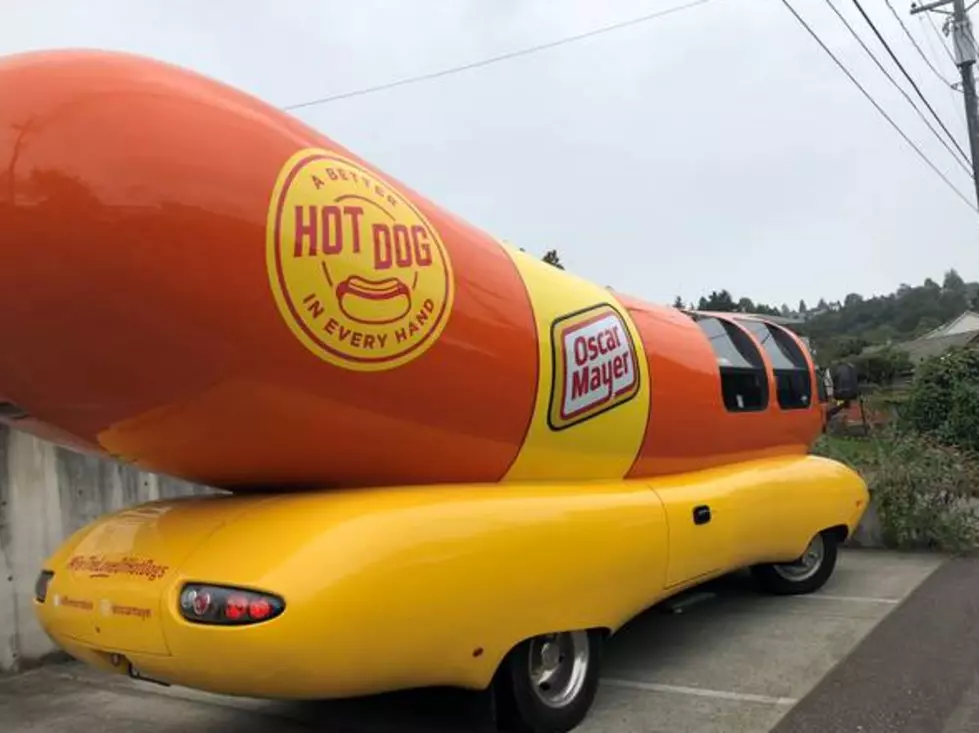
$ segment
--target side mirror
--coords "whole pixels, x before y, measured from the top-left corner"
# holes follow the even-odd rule
[[[847,363],[835,365],[832,371],[833,391],[833,398],[847,402],[856,399],[860,396],[860,391],[857,370],[854,365]]]

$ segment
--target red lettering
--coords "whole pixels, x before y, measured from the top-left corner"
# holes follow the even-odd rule
[[[607,386],[610,394],[612,390],[613,377],[612,370],[612,366],[610,362],[601,363],[601,370],[602,384]]]
[[[622,355],[617,355],[612,361],[614,378],[617,380],[623,376],[626,370],[624,363],[625,359]]]
[[[378,334],[377,337],[379,342],[380,348],[384,348],[386,343],[387,335],[385,334]]]
[[[600,369],[591,369],[590,372],[589,390],[595,390],[600,388],[602,384],[602,373]]]
[[[353,236],[353,253],[360,253],[360,218],[363,213],[362,207],[350,206],[344,208],[344,213],[350,217]]]
[[[343,245],[343,237],[342,214],[340,207],[332,206],[324,206],[321,211],[322,226],[324,238],[322,244],[322,250],[324,254],[329,255],[338,254],[342,251]]]
[[[323,187],[325,183],[322,179],[313,174],[311,178],[313,183],[317,190]]]
[[[374,262],[375,270],[380,270],[389,269],[392,265],[392,252],[391,233],[388,227],[382,223],[375,223],[372,228],[372,232],[374,249]]]
[[[360,348],[363,335],[361,332],[354,332],[351,339],[351,345],[356,348]]]
[[[395,259],[398,266],[404,268],[411,267],[413,260],[410,234],[407,227],[402,224],[394,224],[393,231]]]
[[[395,331],[395,336],[398,343],[405,341],[408,337],[406,332],[404,328],[400,328]],[[383,342],[382,345],[383,348]]]
[[[617,328],[613,328],[605,331],[606,341],[606,353],[610,352],[618,346],[617,339]]]
[[[294,256],[299,257],[303,256],[303,239],[309,237],[309,255],[313,256],[317,254],[318,231],[316,211],[316,206],[308,206],[309,219],[308,223],[303,216],[303,206],[295,206],[295,235]]]
[[[587,340],[588,347],[588,351],[589,359],[593,360],[597,358],[598,352],[597,340],[595,336],[589,336]]]
[[[573,346],[576,365],[581,366],[587,363],[588,357],[587,348],[584,337],[579,336],[575,338]]]
[[[340,336],[340,341],[342,342],[349,338],[352,332],[351,329],[345,327],[341,325],[339,330]]]
[[[588,379],[589,369],[586,367],[579,370],[575,371],[572,377],[572,392],[571,396],[572,400],[579,398],[588,393],[589,389]]]
[[[418,267],[425,267],[431,265],[432,261],[431,246],[425,228],[419,225],[414,225],[411,229],[412,241],[414,252],[415,262]]]
[[[371,334],[364,335],[364,349],[373,349],[374,347],[375,336]]]
[[[334,318],[330,317],[324,326],[324,331],[332,335],[334,334],[339,325],[338,321]]]
[[[315,319],[323,314],[324,308],[322,304],[319,300],[314,298],[314,299],[306,301],[307,309]]]
[[[349,180],[348,177],[348,172],[344,169],[339,169],[338,173],[339,173],[340,178],[345,181]]]
[[[338,180],[338,177],[336,173],[333,168],[327,168],[326,173],[329,178],[334,181]]]

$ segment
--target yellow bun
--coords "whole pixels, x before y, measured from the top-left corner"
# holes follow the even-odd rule
[[[391,323],[400,320],[410,312],[411,306],[410,290],[398,278],[390,278],[380,281],[373,281],[357,276],[352,276],[337,286],[337,297],[341,311],[351,320],[362,323],[377,324]]]

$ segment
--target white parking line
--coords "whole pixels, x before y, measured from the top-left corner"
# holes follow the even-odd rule
[[[792,706],[798,702],[797,698],[778,697],[707,689],[611,678],[602,678],[601,683],[614,687],[646,691],[679,694],[718,699],[723,699],[741,702],[753,702],[773,705]]]
[[[811,594],[794,596],[796,599],[807,600],[824,600],[853,602],[876,603],[894,605],[901,603],[901,599],[852,596],[842,596],[826,594],[820,594]]]

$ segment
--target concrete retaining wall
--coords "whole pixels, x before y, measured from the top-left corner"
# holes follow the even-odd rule
[[[14,671],[42,659],[56,650],[36,622],[32,608],[33,586],[43,560],[70,534],[105,513],[143,502],[211,491],[205,488],[161,476],[141,472],[113,462],[63,449],[0,425],[0,672]]]

